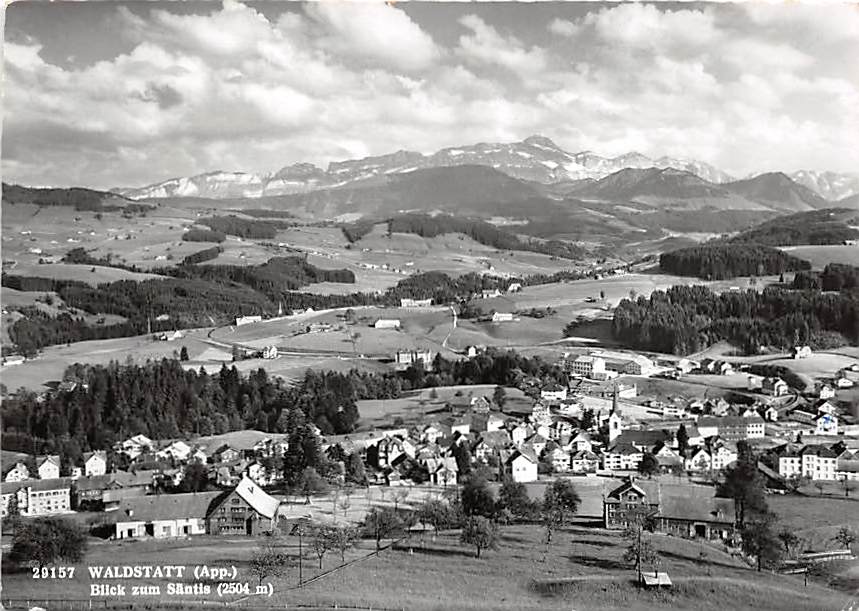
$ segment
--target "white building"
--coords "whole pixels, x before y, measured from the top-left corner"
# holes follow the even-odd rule
[[[374,328],[379,329],[401,329],[401,323],[399,319],[378,319],[374,324]]]
[[[58,455],[49,455],[45,456],[39,457],[36,462],[39,478],[43,480],[56,479],[60,477],[60,459]]]
[[[0,486],[2,494],[2,502],[0,506],[3,518],[7,515],[13,496],[17,498],[18,510],[21,516],[41,516],[70,512],[70,498],[71,480],[67,478],[56,478],[47,480],[29,480],[18,482],[3,482]]]
[[[432,304],[432,299],[420,299],[403,298],[401,301],[401,308],[413,308],[430,307]]]
[[[151,537],[162,538],[206,534],[206,518],[211,504],[222,492],[201,492],[184,494],[152,495],[123,499],[117,512],[114,537],[118,539]]]
[[[513,313],[505,312],[495,312],[492,316],[492,323],[510,322],[514,322],[514,317]]]
[[[592,377],[596,374],[604,374],[606,370],[605,361],[602,357],[586,355],[581,355],[572,361],[571,368],[573,374],[588,378]]]
[[[538,477],[538,461],[536,456],[526,450],[516,450],[507,461],[506,466],[509,473],[514,482],[524,483],[537,481]]]
[[[96,451],[83,454],[84,462],[84,473],[87,477],[105,475],[107,472],[107,454],[103,451]]]

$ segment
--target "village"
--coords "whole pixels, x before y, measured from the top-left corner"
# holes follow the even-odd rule
[[[734,541],[736,519],[730,499],[716,498],[714,488],[725,470],[738,460],[738,443],[745,443],[759,455],[757,467],[768,491],[780,495],[804,487],[841,491],[846,497],[859,488],[859,418],[838,409],[834,400],[837,392],[859,381],[859,364],[833,372],[832,380],[801,393],[777,377],[761,377],[717,360],[651,359],[639,353],[602,351],[568,356],[558,363],[569,375],[568,386],[524,376],[517,388],[480,392],[462,386],[438,408],[409,424],[342,435],[325,435],[313,426],[320,449],[340,470],[328,482],[337,490],[350,490],[333,499],[329,519],[360,523],[363,518],[359,502],[348,512],[352,490],[402,491],[414,501],[432,491],[455,489],[469,472],[479,468],[490,480],[535,486],[567,478],[582,490],[583,506],[611,529],[620,492],[631,482],[654,504],[660,530],[684,537]],[[247,430],[205,438],[156,440],[135,434],[112,447],[86,453],[81,465],[61,465],[59,456],[31,456],[4,451],[1,515],[46,516],[81,511],[103,516],[90,523],[111,526],[105,532],[108,539],[161,538],[207,534],[253,535],[273,529],[280,521],[321,519],[310,488],[305,499],[288,503],[284,490],[283,458],[288,448],[287,436]],[[697,397],[664,401],[640,396],[637,389],[646,380],[673,379],[698,375],[743,377],[736,401]],[[396,355],[402,367],[432,368],[431,353],[411,351]],[[193,492],[162,493],[179,490],[190,473],[203,480]],[[522,394],[515,410],[505,408],[508,391]],[[795,358],[808,357],[807,347],[795,350]]]

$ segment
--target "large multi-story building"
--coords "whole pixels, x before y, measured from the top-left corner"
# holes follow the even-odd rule
[[[15,497],[18,511],[21,516],[42,516],[69,512],[71,508],[70,492],[71,488],[71,480],[67,478],[54,478],[42,480],[28,480],[17,482],[3,482],[0,486],[2,486],[2,503],[0,507],[3,518],[7,515]]]
[[[727,441],[736,441],[757,438],[763,438],[765,434],[765,422],[758,414],[748,416],[725,416],[721,417],[707,416],[701,416],[696,423],[699,431],[703,437],[718,436]]]
[[[570,365],[571,372],[576,375],[590,378],[597,374],[604,374],[606,370],[606,364],[604,359],[598,356],[582,355],[572,361]]]

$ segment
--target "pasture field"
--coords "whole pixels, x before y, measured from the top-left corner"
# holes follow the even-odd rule
[[[360,416],[359,429],[371,429],[390,425],[395,418],[402,418],[405,424],[409,424],[443,418],[451,414],[443,410],[446,404],[483,396],[491,399],[496,385],[468,385],[464,386],[446,386],[407,392],[399,399],[381,400],[358,400],[357,405]],[[505,387],[506,396],[505,411],[515,410],[520,404],[530,404],[523,392],[517,388]]]
[[[856,266],[859,266],[859,245],[804,245],[800,246],[793,246],[781,247],[782,250],[801,259],[808,260],[812,265],[813,269],[823,269],[828,263],[839,263]]]
[[[11,391],[22,387],[34,390],[44,390],[45,383],[61,380],[64,372],[69,365],[79,362],[84,363],[105,365],[114,360],[124,364],[130,359],[139,365],[149,359],[174,358],[185,345],[192,359],[211,347],[206,341],[206,329],[182,331],[184,338],[170,342],[153,340],[151,335],[146,335],[123,338],[79,342],[68,346],[62,345],[46,347],[39,356],[20,365],[3,368],[2,382]],[[210,371],[214,370],[209,366],[220,368],[220,363],[211,362],[207,367]],[[204,363],[196,362],[196,369]]]
[[[67,280],[84,282],[92,286],[122,280],[128,280],[139,281],[155,279],[162,279],[166,277],[157,274],[132,272],[112,267],[75,264],[56,264],[20,263],[10,272],[15,275],[31,277],[40,277],[58,280]]]
[[[268,578],[276,589],[273,597],[260,600],[260,604],[381,607],[425,610],[444,609],[482,610],[487,609],[600,611],[621,608],[637,611],[648,609],[721,611],[728,609],[739,611],[756,610],[837,611],[847,604],[850,596],[811,581],[806,587],[800,578],[756,572],[715,546],[659,535],[651,539],[660,556],[659,570],[667,572],[676,586],[665,592],[640,591],[633,583],[634,569],[623,558],[625,543],[618,533],[574,523],[558,530],[551,545],[542,544],[543,530],[540,526],[516,525],[501,528],[498,546],[476,558],[473,548],[460,544],[458,531],[445,531],[436,536],[420,535],[401,541],[377,556],[370,555],[372,541],[362,541],[357,548],[347,552],[347,560],[367,557],[297,589],[298,570],[292,565],[282,577]],[[4,595],[14,597],[88,599],[89,576],[82,572],[93,565],[160,564],[236,566],[240,581],[254,582],[248,563],[257,543],[251,539],[202,537],[168,542],[123,542],[94,544],[76,578],[66,582],[33,580],[29,574],[11,574],[4,577]],[[303,578],[318,574],[318,564],[304,539]],[[295,557],[298,545],[294,537],[281,537],[276,545]],[[324,561],[326,569],[340,565],[340,556],[330,553]],[[139,598],[138,604],[167,602],[167,596]],[[166,586],[167,580],[142,580],[138,583]],[[702,550],[706,555],[705,562],[698,559]],[[191,583],[187,575],[180,581]]]

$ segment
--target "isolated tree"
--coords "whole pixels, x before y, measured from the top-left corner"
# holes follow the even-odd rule
[[[638,466],[638,471],[640,474],[650,478],[654,475],[659,473],[659,463],[657,458],[650,452],[645,452]]]
[[[357,332],[350,332],[349,335],[349,339],[352,345],[354,355],[357,354],[357,341],[361,338],[361,334]]]
[[[493,392],[493,401],[502,411],[507,399],[507,394],[505,389],[501,386],[496,386]]]
[[[181,348],[180,355],[180,361],[187,361],[189,360],[189,356],[188,352],[187,347],[183,345]]]
[[[744,526],[748,514],[764,514],[768,511],[764,493],[764,482],[757,468],[756,460],[747,442],[741,440],[738,444],[738,459],[734,464],[726,468],[724,482],[717,488],[717,496],[725,497],[734,499],[737,525],[741,530]]]
[[[842,526],[833,539],[836,541],[846,549],[850,550],[852,546],[857,540],[857,534],[847,526]]]
[[[789,556],[793,556],[794,552],[801,542],[800,538],[791,530],[787,528],[782,528],[777,535],[777,537],[783,546],[785,555]]]
[[[496,549],[498,537],[497,527],[492,521],[483,516],[476,515],[468,518],[463,526],[460,541],[465,544],[474,546],[476,550],[476,557],[479,558],[483,549]]]
[[[745,553],[756,558],[757,571],[761,571],[764,568],[774,567],[782,557],[782,543],[773,530],[773,520],[771,515],[763,515],[748,522],[741,531],[742,541],[742,548]]]
[[[347,512],[351,505],[351,501],[349,496],[345,496],[339,501],[339,506],[343,511],[344,520],[347,516]]]
[[[384,508],[374,507],[366,516],[364,522],[364,531],[368,536],[372,536],[375,540],[377,553],[380,549],[380,545],[381,539],[389,537],[398,531],[402,528],[402,521],[397,513],[391,508]]]
[[[604,290],[600,290],[600,300],[605,300],[605,292]]]
[[[198,492],[205,491],[208,486],[208,470],[206,466],[197,462],[193,462],[186,465],[183,472],[183,476],[180,487],[183,490],[187,492]]]
[[[825,488],[825,483],[821,480],[815,480],[813,483],[814,487],[818,490],[818,494],[822,496]]]
[[[528,495],[526,486],[522,483],[513,481],[511,478],[507,478],[502,484],[499,493],[499,506],[510,512],[511,516],[518,518],[529,517],[534,513],[535,507]]]
[[[418,508],[417,513],[418,520],[426,524],[431,524],[434,530],[433,537],[435,537],[438,532],[447,528],[453,520],[452,511],[448,504],[439,500],[430,499],[426,501]]]
[[[850,492],[857,488],[857,483],[844,477],[840,481],[841,485],[846,497],[850,497]]]
[[[266,577],[279,577],[285,574],[287,569],[288,559],[287,554],[279,551],[276,546],[275,541],[268,539],[260,542],[257,548],[250,559],[250,570],[258,579],[260,586]]]
[[[299,482],[299,489],[306,499],[306,503],[311,503],[310,498],[311,494],[325,492],[328,487],[325,481],[313,467],[306,467],[301,474]]]
[[[319,569],[323,570],[323,559],[325,554],[330,550],[333,545],[332,534],[327,526],[321,526],[313,529],[311,546],[319,561]]]
[[[351,547],[357,538],[357,534],[354,528],[348,527],[338,527],[329,529],[329,539],[331,548],[340,552],[341,559],[341,563],[345,563],[345,551]]]
[[[17,493],[13,493],[10,497],[7,507],[7,519],[11,525],[12,524],[17,525],[17,522],[20,517],[20,510],[18,497]]]
[[[486,480],[480,477],[474,476],[468,478],[462,488],[460,495],[463,513],[468,516],[480,515],[486,517],[492,517],[495,512],[495,500],[492,492]]]
[[[60,560],[68,562],[78,562],[83,558],[86,551],[86,537],[83,531],[77,524],[61,518],[53,517],[47,517],[25,522],[19,522],[15,531],[10,552],[10,559],[14,562],[21,564],[28,563],[34,564],[40,568],[55,563]]]
[[[569,480],[557,479],[550,485],[546,487],[541,506],[541,515],[546,533],[545,541],[547,546],[551,543],[554,530],[564,525],[569,518],[578,510],[581,500],[573,485]]]
[[[356,451],[348,456],[345,464],[346,470],[346,477],[348,480],[360,485],[363,485],[366,481],[364,462],[359,454]]]
[[[681,457],[685,457],[688,449],[689,442],[689,438],[688,433],[684,424],[681,424],[677,431],[676,438],[679,453]]]
[[[646,507],[630,509],[627,514],[627,525],[623,532],[623,536],[627,543],[627,547],[624,553],[625,561],[633,563],[640,583],[642,580],[642,567],[647,564],[652,564],[657,561],[658,555],[647,530],[653,517]]]

